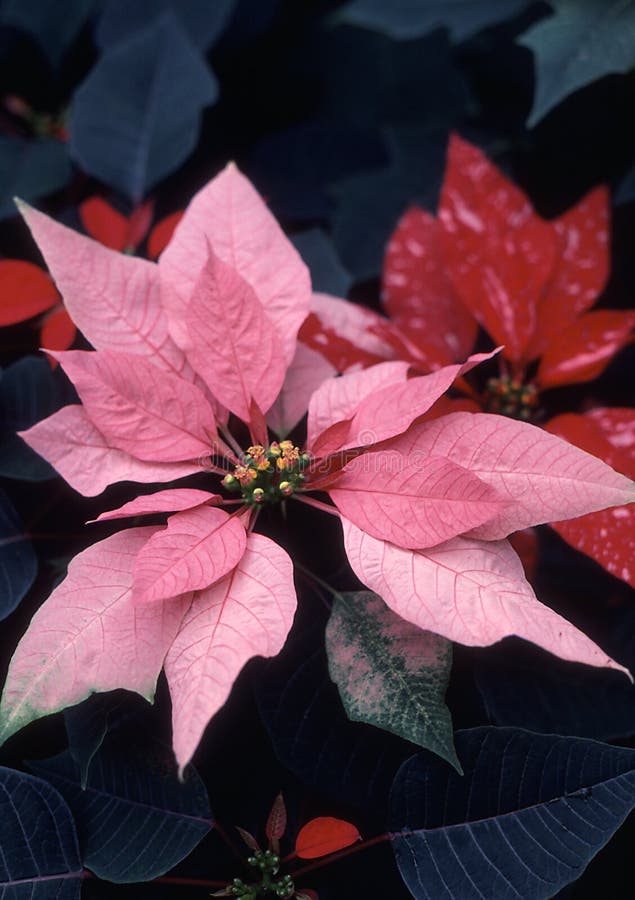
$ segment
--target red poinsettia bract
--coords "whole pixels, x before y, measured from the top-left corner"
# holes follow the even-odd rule
[[[598,187],[558,219],[546,222],[535,213],[527,197],[475,147],[455,136],[451,139],[437,218],[414,206],[403,215],[388,244],[384,263],[382,297],[389,319],[332,298],[317,296],[312,315],[301,331],[302,340],[319,350],[341,370],[390,358],[407,359],[416,370],[429,371],[465,358],[473,349],[479,325],[504,349],[498,358],[499,373],[481,392],[463,381],[456,386],[470,396],[462,408],[483,409],[530,420],[540,411],[542,391],[595,379],[633,336],[635,311],[590,310],[605,287],[609,271],[609,207],[607,190]],[[591,515],[570,524],[552,523],[554,528],[572,545],[593,558],[613,574],[635,586],[635,515],[632,506]],[[619,451],[602,457],[625,475],[635,476],[635,409],[597,410],[591,418],[576,416],[545,423],[545,427],[598,456],[609,449],[615,415],[622,424]],[[604,431],[597,439],[582,437],[591,429]]]
[[[21,210],[73,318],[95,349],[54,354],[77,389],[82,404],[67,406],[22,434],[79,492],[94,496],[114,481],[169,482],[192,473],[207,473],[211,490],[174,487],[138,498],[100,518],[167,513],[167,524],[126,529],[87,548],[70,563],[67,576],[35,615],[12,660],[0,708],[2,738],[38,717],[76,703],[93,692],[125,687],[150,698],[163,665],[173,701],[173,744],[180,768],[189,762],[209,721],[225,701],[238,672],[250,657],[276,655],[290,630],[296,606],[291,560],[284,549],[256,530],[260,508],[288,500],[312,504],[341,517],[347,554],[358,577],[409,622],[467,644],[485,645],[515,633],[566,659],[622,669],[576,628],[537,601],[506,535],[531,524],[576,516],[634,499],[633,484],[596,458],[531,425],[495,415],[456,413],[427,421],[420,419],[451,385],[490,353],[410,379],[408,362],[387,362],[334,379],[331,366],[295,339],[312,301],[307,270],[250,183],[231,164],[194,198],[157,264],[112,251],[24,205]],[[305,446],[281,439],[308,409]],[[308,496],[312,490],[328,493],[333,506]],[[266,423],[280,435],[272,440]]]

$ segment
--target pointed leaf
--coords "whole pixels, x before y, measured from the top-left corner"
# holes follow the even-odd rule
[[[37,0],[3,0],[0,10],[0,24],[14,27],[27,32],[35,40],[54,66],[58,66],[66,52],[93,11],[96,5],[95,0],[69,0],[65,7],[65,16],[59,16],[57,11],[48,5]]]
[[[216,431],[213,411],[203,393],[197,386],[174,374],[162,371],[146,359],[128,354],[105,350],[96,352],[78,351],[57,352],[53,354],[75,386],[89,417],[113,447],[143,460],[155,462],[178,462],[210,455]]]
[[[204,784],[193,769],[188,770],[184,783],[178,779],[173,761],[163,747],[136,749],[119,747],[109,740],[97,753],[89,772],[86,788],[82,787],[80,770],[68,751],[51,758],[29,763],[31,770],[51,783],[65,799],[74,815],[83,849],[85,865],[100,878],[117,883],[143,882],[161,876],[188,855],[206,835],[213,823]]]
[[[94,692],[125,688],[151,700],[167,649],[174,637],[191,597],[172,597],[169,602],[141,606],[132,602],[132,573],[135,557],[156,529],[138,528],[118,533],[86,549],[71,561],[66,577],[36,613],[12,658],[0,706],[0,737],[2,741],[35,719],[78,703]]]
[[[491,414],[458,412],[417,425],[391,446],[408,456],[412,452],[446,458],[465,468],[496,489],[497,493],[512,502],[500,510],[497,515],[471,532],[475,537],[494,540],[535,524],[579,516],[586,513],[630,502],[635,498],[635,485],[627,478],[615,472],[606,464],[530,424]]]
[[[0,621],[12,613],[28,591],[33,583],[37,574],[38,562],[29,537],[5,490],[0,489]]]
[[[138,201],[148,190],[182,163],[196,146],[202,110],[216,99],[218,90],[216,80],[203,59],[193,46],[175,15],[167,12],[160,18],[106,50],[74,96],[71,124],[71,153],[85,171]]]
[[[332,243],[323,230],[319,228],[313,228],[306,231],[296,233],[289,237],[309,268],[314,291],[322,292],[339,297],[345,296],[352,283],[352,277],[342,264]]]
[[[185,488],[177,488],[157,492],[153,494],[140,496],[118,508],[102,513],[94,521],[101,521],[141,515],[149,515],[166,512],[171,512],[187,510],[207,503],[217,501],[221,499],[220,495],[211,494],[201,490]]]
[[[296,607],[292,562],[284,550],[265,536],[252,533],[248,538],[244,556],[225,578],[197,595],[166,658],[165,669],[173,704],[173,740],[175,752],[181,770],[190,760],[209,721],[226,701],[234,681],[247,661],[254,656],[274,656],[281,650],[291,626]]]
[[[621,73],[629,70],[633,63],[633,44],[635,40],[635,8],[630,0],[608,0],[599,4],[591,0],[551,0],[553,14],[533,25],[521,35],[518,42],[532,50],[535,56],[536,84],[534,102],[526,124],[531,128],[567,96],[585,85],[610,73]]]
[[[226,24],[236,0],[216,0],[211,6],[207,0],[139,0],[131,7],[126,0],[109,0],[98,24],[96,36],[99,45],[103,48],[120,41],[129,34],[147,27],[148,22],[159,16],[166,10],[170,10],[176,15],[190,39],[199,49],[204,50],[218,38]]]
[[[426,413],[460,375],[467,373],[478,364],[491,358],[500,348],[491,353],[471,355],[465,363],[443,367],[430,374],[412,378],[404,383],[381,388],[364,398],[356,410],[350,426],[350,431],[341,449],[368,446],[395,437],[405,432],[416,419]]]
[[[61,372],[53,372],[48,362],[44,358],[24,357],[2,371],[0,382],[0,421],[2,425],[0,440],[0,475],[32,481],[44,480],[55,476],[55,472],[46,462],[27,446],[17,433],[75,399],[74,392]]]
[[[536,734],[514,729],[477,728],[457,733],[457,750],[466,773],[463,779],[424,753],[407,760],[396,777],[392,793],[392,842],[400,872],[414,898],[477,900],[482,897],[543,899],[555,896],[565,885],[577,879],[596,853],[605,845],[635,804],[635,751],[580,739]]]
[[[307,411],[311,397],[321,384],[336,374],[333,366],[321,354],[298,342],[294,358],[286,373],[282,388],[277,398],[267,413],[267,425],[281,438],[286,436],[299,422]]]
[[[392,732],[437,754],[461,771],[454,748],[450,713],[444,702],[452,661],[452,644],[439,636],[413,626],[393,613],[378,596],[368,591],[342,594],[335,599],[326,633],[326,643],[331,677],[336,683],[349,718],[367,723]]]
[[[526,579],[519,559],[506,541],[482,541],[457,537],[435,548],[420,551],[405,550],[370,536],[343,518],[345,547],[351,566],[361,581],[378,594],[395,613],[418,627],[470,646],[485,646],[512,634],[522,637],[565,659],[627,672],[581,632],[556,613],[539,603]]]
[[[63,408],[20,434],[21,438],[34,450],[45,458],[74,489],[86,496],[96,496],[112,483],[129,480],[143,483],[166,482],[200,471],[201,467],[198,461],[178,463],[144,462],[122,451],[115,449],[94,425],[81,405],[71,405]]]
[[[553,270],[558,243],[554,228],[535,214],[527,197],[492,164],[479,149],[453,135],[449,144],[446,173],[441,194],[439,216],[444,232],[444,256],[453,287],[459,299],[497,343],[505,346],[504,355],[512,361],[522,360],[529,353],[537,319],[537,305],[543,289]]]
[[[99,196],[93,196],[81,203],[78,208],[79,215],[83,226],[90,236],[112,250],[122,252],[127,248],[129,241],[129,222],[127,218]]]
[[[295,849],[296,856],[302,859],[316,859],[350,846],[360,840],[361,836],[356,827],[347,821],[331,817],[318,817],[305,824],[297,835]]]
[[[17,196],[33,201],[59,190],[67,184],[71,177],[72,169],[66,145],[55,138],[27,139],[0,135],[0,218],[16,215],[14,199]]]
[[[241,520],[217,508],[205,506],[201,506],[172,515],[168,520],[167,527],[156,533],[139,552],[134,569],[134,588],[137,602],[143,606],[190,591],[202,590],[213,585],[238,564],[245,551],[246,533]]]
[[[401,384],[406,381],[409,365],[402,361],[380,363],[366,370],[348,373],[336,379],[325,381],[313,394],[309,402],[307,429],[307,445],[313,449],[322,433],[336,423],[351,419],[364,399],[387,386]]]
[[[25,204],[19,204],[19,208],[39,248],[64,299],[65,305],[73,321],[96,349],[122,351],[152,358],[153,364],[169,371],[182,371],[186,365],[183,354],[169,338],[166,316],[161,307],[157,266],[144,260],[115,252],[59,223]]]
[[[455,295],[447,274],[443,253],[443,238],[441,224],[422,208],[413,207],[401,217],[387,245],[382,274],[382,297],[384,305],[393,322],[405,331],[422,355],[434,366],[447,365],[467,357],[476,340],[477,321]]]
[[[310,307],[311,293],[308,270],[255,189],[234,165],[230,164],[192,199],[168,246],[159,260],[161,276],[167,283],[164,300],[170,316],[171,333],[180,344],[184,338],[182,315],[209,254],[209,247],[224,263],[237,271],[254,290],[282,343],[284,358],[288,366],[294,356],[297,332]]]
[[[338,20],[384,32],[396,40],[411,40],[424,35],[441,27],[447,27],[454,42],[461,42],[487,27],[514,16],[529,4],[529,0],[456,0],[400,0],[387,5],[379,0],[350,0],[338,14]]]
[[[635,508],[632,504],[590,514],[570,521],[552,523],[552,527],[571,545],[592,558],[613,575],[635,587],[635,527]],[[599,408],[584,415],[566,414],[551,419],[546,425],[547,429],[600,458],[630,477],[635,478],[635,411],[628,408]]]
[[[547,348],[540,362],[536,378],[541,388],[546,388],[589,381],[598,377],[622,347],[630,341],[635,324],[635,312],[622,312],[606,310],[597,310],[585,314],[558,335],[557,341],[552,342]]]
[[[150,258],[154,260],[161,254],[171,240],[176,227],[184,215],[183,211],[177,211],[160,220],[153,228],[149,235],[147,243],[147,253]]]
[[[62,351],[70,348],[76,339],[77,333],[77,329],[68,314],[65,308],[59,307],[46,316],[43,322],[40,332],[40,345],[50,350]],[[50,360],[53,366],[57,365],[56,361]]]
[[[269,841],[279,841],[284,835],[287,824],[287,816],[286,809],[282,793],[277,795],[267,820],[265,831],[266,836]]]
[[[340,512],[370,535],[406,548],[420,548],[434,546],[493,518],[506,504],[505,497],[466,470],[440,457],[413,453],[410,457],[389,451],[363,453],[347,463],[328,492]]]
[[[70,810],[58,792],[45,781],[27,774],[2,767],[0,771],[0,843],[2,850],[0,857],[0,897],[4,900],[20,900],[27,897],[39,900],[79,900],[83,876],[83,869],[74,822]]]
[[[184,319],[188,332],[186,351],[188,358],[216,398],[225,406],[246,422],[250,421],[250,406],[253,399],[264,413],[269,409],[281,389],[286,368],[278,335],[252,287],[236,270],[227,265],[211,251],[194,287],[190,301],[184,313]]]
[[[24,321],[45,311],[59,302],[59,295],[52,280],[41,268],[29,262],[18,260],[2,259],[0,263],[0,326],[5,326]]]
[[[596,301],[604,290],[610,271],[610,200],[607,188],[602,186],[593,190],[564,214],[550,222],[559,240],[559,253],[553,274],[539,302],[538,311],[538,323],[532,346],[535,356],[539,355],[545,348],[558,342],[563,331],[572,325],[579,315],[587,311]]]
[[[242,828],[238,826],[235,826],[242,839],[246,846],[255,851],[259,851],[260,847],[258,843],[251,833]],[[222,896],[222,894],[218,893],[211,896]],[[228,896],[231,894],[227,894]]]

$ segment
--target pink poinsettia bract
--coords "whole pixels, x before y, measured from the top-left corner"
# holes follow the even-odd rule
[[[342,518],[346,550],[356,575],[407,621],[466,644],[483,645],[517,634],[568,660],[622,669],[579,630],[537,601],[506,535],[535,523],[565,519],[635,499],[632,483],[596,458],[531,425],[488,414],[455,413],[430,420],[421,418],[455,381],[486,357],[478,356],[411,378],[408,362],[387,362],[339,377],[318,353],[297,343],[297,333],[312,303],[308,271],[251,184],[231,164],[194,198],[157,264],[117,253],[25,206],[21,209],[73,319],[95,350],[55,353],[81,398],[22,434],[28,444],[48,459],[74,488],[91,497],[117,481],[169,482],[197,472],[209,478],[210,489],[171,486],[103,514],[102,520],[165,512],[167,524],[125,529],[87,548],[70,563],[67,576],[35,615],[12,660],[0,710],[3,739],[36,718],[79,702],[93,692],[125,687],[150,699],[163,666],[172,698],[174,750],[181,769],[189,762],[211,717],[221,708],[247,659],[278,654],[291,627],[296,607],[292,562],[284,549],[257,530],[261,508],[290,500],[314,505]],[[307,440],[301,446],[284,438],[307,412]],[[329,496],[331,503],[308,496],[312,490]]]

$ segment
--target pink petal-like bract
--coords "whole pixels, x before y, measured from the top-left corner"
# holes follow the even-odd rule
[[[22,202],[19,208],[51,272],[73,321],[97,350],[115,350],[148,357],[161,369],[180,373],[189,370],[182,351],[175,345],[168,332],[168,321],[161,305],[158,267],[154,263],[113,251],[59,223]]]
[[[635,500],[635,484],[624,476],[617,473],[602,461],[533,425],[502,416],[480,413],[458,412],[417,425],[392,445],[405,454],[414,451],[447,458],[468,470],[493,487],[501,497],[513,501],[503,508],[491,519],[471,532],[472,536],[488,540],[496,540],[523,528],[551,521],[566,519]]]
[[[414,453],[408,456],[392,451],[368,452],[356,457],[346,465],[329,491],[330,497],[343,515],[369,534],[407,548],[431,547],[487,521],[506,505],[495,490],[467,471],[445,459]]]
[[[490,542],[458,537],[434,548],[416,551],[403,549],[366,534],[350,522],[343,520],[345,547],[352,568],[363,583],[382,597],[393,611],[416,626],[470,646],[486,646],[512,634],[522,637],[567,660],[628,672],[570,623],[538,601],[524,575],[522,564],[507,541]]]
[[[169,244],[159,259],[164,302],[169,315],[172,334],[180,345],[188,340],[183,323],[183,316],[198,277],[208,258],[209,246],[222,261],[237,271],[254,289],[281,341],[284,360],[289,365],[293,357],[298,329],[309,311],[311,300],[311,290],[308,269],[253,186],[233,164],[229,165],[192,199]]]
[[[460,300],[497,343],[505,346],[504,355],[515,362],[533,352],[532,339],[536,329],[538,302],[554,267],[559,241],[553,226],[535,214],[527,197],[495,167],[477,147],[453,135],[448,148],[447,166],[439,207],[439,218],[443,226],[445,263],[454,289]]]
[[[20,434],[23,440],[34,450],[46,459],[73,488],[85,496],[96,496],[111,484],[122,481],[134,481],[143,483],[166,482],[200,471],[201,465],[196,461],[170,463],[162,462],[145,462],[123,451],[113,448],[110,443],[94,425],[82,405],[68,405]]]
[[[479,363],[487,360],[496,353],[498,349],[491,353],[475,354],[469,357],[465,363],[443,367],[430,374],[413,378],[400,385],[386,387],[371,394],[361,402],[352,420],[349,433],[343,448],[367,446],[392,438],[405,432],[415,419],[427,412],[437,399],[441,397],[457,377],[468,372]]]
[[[163,372],[147,360],[112,351],[70,351],[53,354],[75,386],[89,417],[113,446],[141,459],[156,462],[178,462],[210,455],[216,430],[213,411],[203,393],[196,385],[171,373]]]
[[[117,533],[83,551],[70,562],[66,577],[35,614],[13,657],[0,707],[0,741],[5,739],[33,720],[80,702],[94,692],[123,688],[134,691],[151,701],[165,655],[177,632],[182,618],[191,600],[191,595],[170,598],[167,602],[141,606],[132,601],[132,573],[135,556],[157,529],[151,527],[132,529]]]
[[[196,489],[182,488],[175,488],[140,496],[118,508],[102,513],[94,521],[104,521],[140,515],[147,515],[160,513],[181,511],[210,503],[217,503],[223,498],[219,495]]]
[[[474,346],[478,326],[472,315],[454,294],[443,259],[443,236],[440,222],[420,207],[412,207],[401,218],[387,245],[382,274],[382,297],[384,305],[393,322],[405,331],[431,368],[450,364],[466,357]]]
[[[298,423],[306,413],[310,399],[315,392],[327,379],[331,379],[336,374],[334,367],[319,353],[298,342],[294,358],[286,373],[284,384],[276,400],[269,410],[266,418],[268,426],[280,437],[286,436]]]
[[[214,507],[200,506],[174,514],[168,520],[167,528],[156,533],[139,554],[134,568],[134,587],[136,601],[143,603],[157,601],[186,592],[205,589],[224,576],[238,563],[244,552],[246,544],[246,531],[240,519]]]
[[[239,273],[210,252],[193,290],[189,304],[184,313],[188,334],[187,356],[192,365],[204,380],[215,397],[226,407],[245,421],[249,423],[251,402],[255,401],[263,412],[267,411],[280,391],[286,370],[286,365],[278,335],[252,287]]]
[[[406,381],[409,365],[402,361],[380,363],[365,370],[348,373],[339,378],[326,381],[317,389],[310,399],[308,410],[307,433],[307,445],[313,448],[319,436],[331,426],[352,417],[363,400],[384,387],[401,384]]]
[[[236,567],[220,581],[196,596],[166,657],[165,666],[173,707],[173,744],[180,771],[189,762],[209,721],[226,701],[234,681],[245,663],[254,656],[272,657],[281,650],[291,626],[296,607],[292,561],[283,549],[266,537],[252,533],[249,537],[244,555]]]

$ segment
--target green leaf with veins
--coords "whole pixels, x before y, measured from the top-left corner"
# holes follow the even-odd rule
[[[337,685],[343,704],[350,719],[367,723],[396,734],[435,753],[461,772],[461,768],[454,749],[451,716],[444,700],[452,662],[452,644],[447,639],[414,626],[392,612],[378,595],[368,591],[344,593],[335,599],[326,632],[326,644],[331,678]]]

